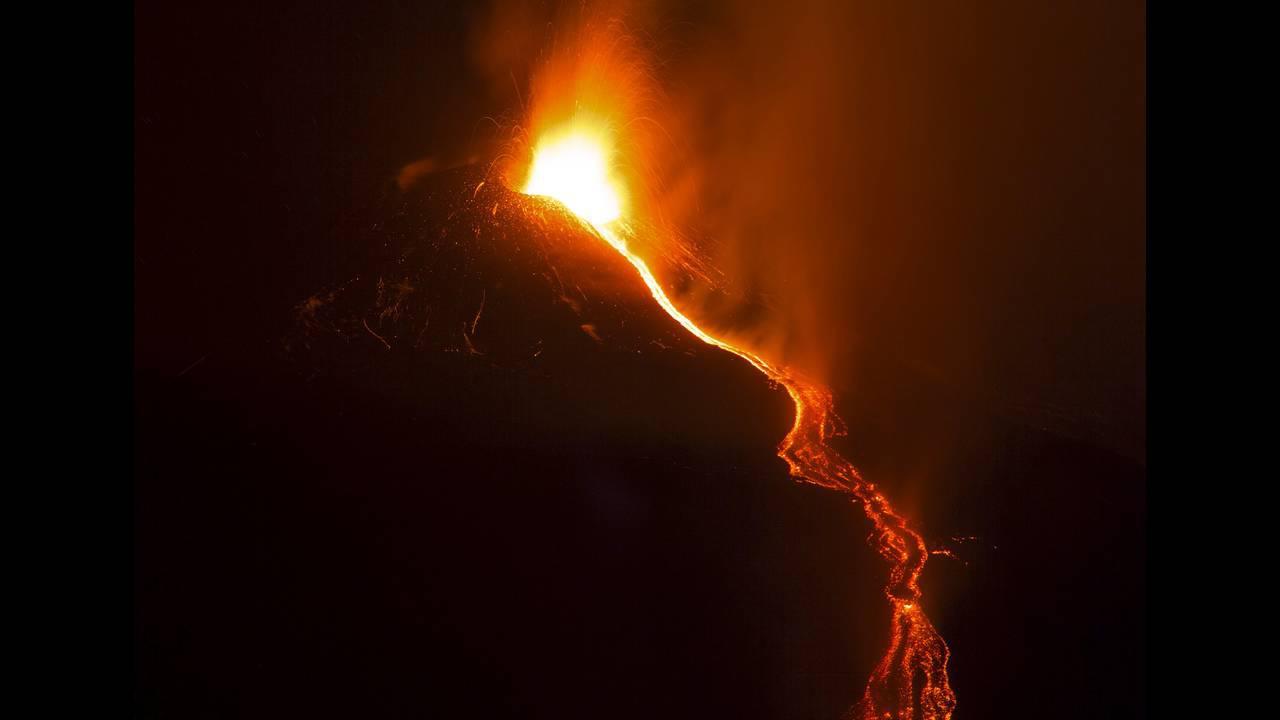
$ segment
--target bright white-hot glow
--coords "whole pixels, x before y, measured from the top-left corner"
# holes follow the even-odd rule
[[[564,203],[572,212],[596,226],[601,226],[619,218],[623,213],[621,185],[613,176],[609,163],[608,143],[584,129],[574,128],[566,133],[540,142],[534,152],[532,165],[523,193],[551,197]]]

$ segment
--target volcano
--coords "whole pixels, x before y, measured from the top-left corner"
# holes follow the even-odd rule
[[[485,176],[483,167],[471,166],[422,178],[392,197],[374,231],[368,263],[345,283],[313,295],[298,305],[298,326],[285,343],[297,361],[380,384],[390,396],[413,397],[426,388],[460,389],[459,381],[433,382],[459,373],[484,375],[473,392],[492,393],[503,408],[496,415],[522,419],[528,432],[564,437],[660,438],[664,444],[703,446],[707,444],[757,445],[767,452],[787,430],[791,404],[739,360],[698,341],[657,307],[631,265],[557,202],[517,194]],[[422,398],[433,407],[445,411],[467,407],[479,398],[461,395]],[[652,432],[624,424],[657,420]],[[451,413],[458,420],[472,413]]]
[[[774,353],[814,366],[849,434],[831,440],[934,552],[919,579],[919,605],[946,644],[957,719],[1145,717],[1145,35],[1142,3],[1063,9],[1016,3],[979,12],[837,2],[764,8],[752,3],[673,4],[637,22],[569,16],[598,3],[366,4],[314,7],[142,3],[135,14],[134,237],[134,713],[139,717],[727,717],[836,720],[856,706],[895,636],[888,607],[914,605],[911,583],[889,583],[874,524],[848,494],[795,481],[777,451],[795,416],[789,385],[690,333],[653,289],[655,275],[676,306],[717,337],[757,340]],[[679,272],[719,274],[754,305],[735,316],[681,280]],[[706,266],[694,267],[690,238],[707,244]],[[489,10],[539,6],[531,16]]]
[[[204,703],[239,715],[565,717],[637,716],[838,717],[856,701],[887,634],[880,559],[867,547],[861,511],[844,497],[787,481],[787,467],[772,451],[792,421],[789,398],[739,358],[697,342],[660,310],[628,263],[557,203],[515,194],[470,167],[431,175],[393,193],[371,233],[371,253],[347,281],[298,302],[295,327],[250,359],[207,362],[179,379],[142,378],[139,435],[149,448],[139,471],[142,645],[146,704],[162,715],[189,707],[184,687],[217,679]]]
[[[473,166],[426,176],[390,192],[360,237],[364,251],[341,273],[346,280],[296,299],[274,330],[221,340],[216,351],[186,367],[135,372],[135,628],[138,707],[145,718],[210,713],[242,716],[397,717],[427,714],[496,717],[676,717],[835,718],[855,704],[890,632],[883,592],[884,564],[867,543],[867,519],[846,496],[791,481],[774,448],[792,420],[791,402],[742,359],[699,342],[657,307],[630,264],[558,203],[513,193]],[[986,663],[957,663],[953,680],[962,707],[980,717],[1079,717],[1097,698],[1064,692],[1068,686],[1098,687],[1122,717],[1137,701],[1140,685],[1110,686],[1137,662],[1112,643],[1140,631],[1142,498],[1126,491],[1143,472],[1111,454],[1029,428],[998,423],[889,369],[883,383],[843,402],[860,461],[880,479],[943,434],[967,427],[988,428],[955,463],[924,524],[940,534],[980,533],[952,559],[932,561],[923,581],[943,612],[935,618],[958,658],[987,658]]]

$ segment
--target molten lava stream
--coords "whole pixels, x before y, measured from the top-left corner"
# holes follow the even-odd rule
[[[622,184],[609,173],[608,155],[598,135],[579,127],[571,127],[539,142],[522,192],[557,199],[589,225],[632,264],[662,309],[699,340],[744,358],[771,380],[785,387],[796,407],[793,426],[778,447],[778,455],[788,463],[792,477],[854,496],[875,528],[876,549],[890,565],[886,594],[893,608],[889,648],[876,666],[854,714],[861,719],[944,720],[951,717],[956,701],[947,677],[948,648],[920,607],[919,578],[929,554],[925,543],[873,484],[864,480],[854,466],[827,444],[838,421],[834,413],[832,394],[827,388],[786,368],[773,365],[755,353],[708,334],[676,308],[641,257],[631,251],[626,238],[632,231],[622,218],[625,195]]]

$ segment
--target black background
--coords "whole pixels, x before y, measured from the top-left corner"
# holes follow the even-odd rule
[[[579,716],[614,715],[834,717],[855,698],[882,642],[878,565],[861,544],[865,530],[855,509],[824,492],[792,485],[769,455],[787,412],[746,374],[729,376],[706,396],[758,396],[763,418],[723,420],[742,437],[730,444],[665,421],[659,400],[618,438],[555,442],[512,435],[502,403],[396,397],[332,379],[308,383],[276,359],[297,301],[350,277],[367,253],[359,241],[401,166],[427,154],[467,160],[491,115],[510,101],[463,59],[474,12],[468,5],[388,4],[375,7],[136,4],[135,131],[136,674],[138,711],[145,716]],[[1118,387],[1141,399],[1141,341],[1128,321],[1068,334],[1066,372],[1018,376],[1026,402],[1013,411],[971,386],[965,372],[920,373],[917,363],[863,356],[856,373],[838,380],[851,457],[919,519],[928,537],[976,536],[956,549],[967,565],[938,557],[926,574],[926,605],[952,649],[959,718],[1140,716],[1144,691],[1144,419],[1138,405],[1095,401]],[[998,258],[1023,274],[1031,307],[1117,307],[1140,317],[1141,277],[1119,272],[1105,283],[1079,285],[1070,265],[1052,262],[1065,244]],[[1138,248],[1142,211],[1132,196],[1104,186],[1085,189],[1104,210],[1082,219],[1026,203],[1024,225],[1054,225],[1083,268],[1106,265],[1115,248],[1092,231],[1104,226]],[[1033,367],[1044,351],[1038,331],[1015,328],[991,353],[1013,369]],[[1070,143],[1079,118],[1065,117],[1059,138],[1032,136],[1048,157],[1085,152],[1089,166],[1108,162],[1107,147]],[[1100,10],[1070,27],[1099,28],[1101,53],[1121,41],[1103,32],[1111,18]],[[1037,45],[1013,18],[995,36]],[[1066,102],[1048,89],[1033,105],[1041,117]],[[905,337],[898,347],[934,348],[942,334]],[[998,318],[1007,299],[994,292],[975,301]],[[928,236],[902,252],[923,259],[930,249]],[[566,422],[568,410],[547,408],[549,425]],[[1072,90],[1087,108],[1088,74]],[[650,394],[657,374],[636,381],[639,395]],[[579,395],[607,377],[585,374]],[[1025,164],[1028,187],[1044,162]]]

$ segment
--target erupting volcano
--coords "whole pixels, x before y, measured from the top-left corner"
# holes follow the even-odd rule
[[[618,151],[608,144],[609,130],[577,117],[564,126],[553,128],[535,142],[531,166],[521,190],[526,194],[549,196],[577,215],[633,266],[661,308],[700,341],[739,356],[788,392],[795,406],[794,424],[777,449],[796,479],[850,495],[861,504],[874,529],[872,536],[876,551],[889,563],[889,578],[885,590],[892,608],[891,636],[888,648],[869,681],[855,713],[862,719],[887,718],[943,720],[951,716],[956,701],[947,677],[948,647],[923,612],[919,579],[929,553],[925,542],[873,483],[866,481],[854,466],[827,443],[840,427],[830,390],[794,370],[772,363],[755,353],[704,331],[673,303],[646,263],[630,246],[636,232],[624,212],[626,189],[610,162]]]
[[[140,3],[134,9],[132,420],[119,447],[132,448],[135,717],[475,718],[521,720],[1073,720],[1147,716],[1147,79],[1146,1],[1029,3],[746,2],[742,0],[483,0],[448,3]]]

